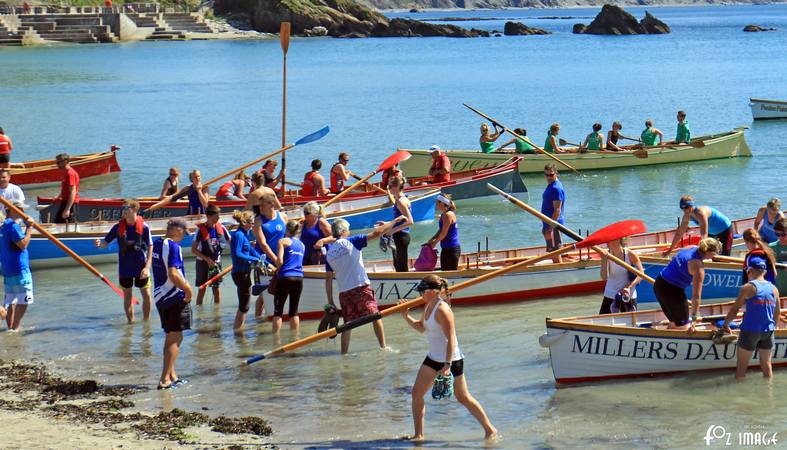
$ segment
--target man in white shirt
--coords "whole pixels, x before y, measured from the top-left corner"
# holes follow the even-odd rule
[[[0,168],[0,195],[11,202],[16,202],[25,203],[25,198],[24,193],[20,187],[14,184],[10,183],[11,177],[10,172],[5,168]]]

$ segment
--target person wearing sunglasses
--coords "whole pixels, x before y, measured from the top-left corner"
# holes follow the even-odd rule
[[[787,263],[787,218],[780,218],[774,226],[774,232],[778,239],[778,240],[770,244],[770,248],[773,250],[777,263]],[[780,292],[787,293],[787,269],[777,269],[776,285]]]
[[[344,190],[346,184],[350,177],[358,178],[359,177],[347,168],[350,160],[349,153],[343,152],[339,154],[338,160],[332,167],[330,171],[330,189],[332,193],[337,194],[343,190]]]
[[[707,206],[696,206],[693,197],[687,195],[682,197],[679,202],[679,207],[684,213],[683,217],[674,235],[673,240],[668,249],[662,253],[666,255],[676,248],[687,230],[690,222],[699,225],[701,238],[712,237],[719,241],[722,246],[719,254],[726,256],[730,256],[733,240],[733,230],[732,221],[725,215],[714,208]]]
[[[453,387],[456,398],[476,419],[484,430],[486,439],[494,439],[498,430],[493,426],[482,406],[469,392],[463,370],[464,356],[459,348],[455,325],[455,318],[451,308],[447,280],[432,274],[423,278],[415,288],[426,304],[418,321],[409,315],[409,309],[402,309],[401,313],[403,318],[412,328],[421,333],[426,333],[429,346],[429,350],[417,373],[412,392],[412,408],[415,434],[409,439],[416,442],[424,440],[425,395],[432,387],[437,376],[453,376]],[[407,302],[402,299],[400,303]]]
[[[549,163],[544,168],[544,175],[547,182],[547,186],[542,195],[541,213],[551,218],[560,224],[564,224],[564,220],[565,192],[562,184],[558,178],[558,172],[554,163]],[[557,228],[546,222],[542,222],[542,231],[546,244],[546,249],[548,252],[556,250],[561,247],[561,238],[560,233]],[[559,254],[551,259],[556,263],[562,262],[562,257]]]

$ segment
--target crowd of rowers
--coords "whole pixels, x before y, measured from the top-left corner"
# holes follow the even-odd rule
[[[623,151],[634,150],[643,146],[647,147],[674,144],[690,144],[691,134],[685,111],[677,111],[677,128],[675,140],[664,140],[664,133],[653,126],[653,122],[650,118],[645,121],[645,127],[638,139],[627,137],[620,133],[623,127],[620,122],[614,122],[605,139],[602,130],[602,123],[596,123],[592,126],[592,130],[580,144],[572,144],[559,138],[560,124],[555,122],[549,127],[543,149],[547,153],[565,153],[595,151]],[[479,141],[481,152],[486,153],[507,153],[534,154],[539,149],[527,138],[527,130],[523,128],[517,128],[513,131],[518,135],[501,145],[496,145],[496,142],[505,130],[502,126],[493,122],[494,132],[485,122],[481,126],[481,135]],[[626,148],[619,143],[622,139],[638,143],[634,147]],[[566,145],[575,145],[577,149],[566,149],[561,146]],[[512,143],[514,148],[508,148]]]

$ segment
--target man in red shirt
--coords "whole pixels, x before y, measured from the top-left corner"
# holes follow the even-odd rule
[[[61,184],[61,191],[59,196],[54,200],[60,204],[55,219],[55,223],[59,223],[76,222],[75,211],[77,205],[79,201],[79,182],[80,178],[77,172],[70,166],[70,156],[66,153],[61,153],[56,156],[57,167],[63,172],[63,178]]]
[[[433,179],[433,183],[438,183],[450,181],[451,163],[449,157],[436,145],[430,146],[432,161],[432,165],[429,170],[429,174]]]
[[[10,165],[10,153],[13,148],[12,143],[10,138],[4,134],[4,131],[2,127],[0,127],[0,168],[8,168]]]

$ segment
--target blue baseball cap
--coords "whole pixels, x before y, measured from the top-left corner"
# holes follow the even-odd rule
[[[767,270],[767,264],[765,259],[759,256],[753,256],[747,259],[747,267],[752,268],[756,268],[762,270]]]

